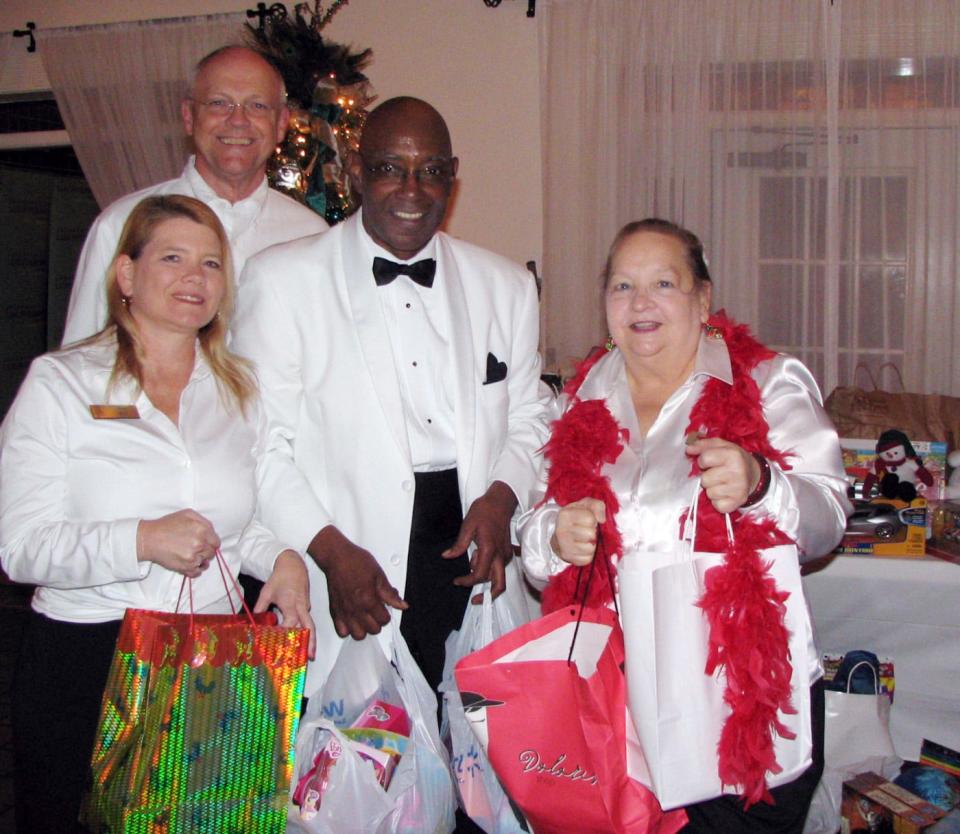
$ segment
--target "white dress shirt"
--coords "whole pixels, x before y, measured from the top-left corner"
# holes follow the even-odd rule
[[[191,156],[180,177],[138,191],[116,200],[99,215],[89,231],[80,256],[72,288],[63,338],[64,345],[89,337],[100,330],[106,322],[105,276],[114,256],[124,224],[135,206],[144,198],[157,195],[180,194],[193,197],[207,204],[218,215],[230,241],[234,275],[239,276],[247,259],[271,245],[324,231],[329,226],[318,214],[291,198],[269,187],[265,176],[255,191],[245,199],[232,203],[218,196],[195,168],[195,157]]]
[[[116,352],[115,339],[108,336],[91,345],[80,345],[36,358],[0,430],[0,561],[12,580],[37,585],[32,608],[52,618],[76,622],[101,622],[121,618],[128,607],[174,611],[183,576],[154,563],[137,561],[137,523],[189,508],[209,519],[222,541],[221,550],[234,578],[241,569],[265,580],[284,545],[253,519],[261,473],[261,452],[265,439],[265,422],[258,398],[249,402],[245,418],[231,399],[226,401],[198,346],[196,366],[181,396],[178,428],[129,380],[118,383],[108,398],[106,391]],[[213,563],[193,584],[194,610],[221,614],[231,610],[220,573]],[[107,404],[134,406],[139,416],[131,419],[94,419],[89,406]]]
[[[423,287],[402,274],[388,284],[378,288],[377,296],[386,324],[399,380],[412,466],[416,472],[445,470],[456,466],[452,365],[450,358],[449,305],[439,262],[432,287]],[[426,259],[436,259],[435,237],[412,259],[400,260],[374,242],[360,224],[359,237],[363,241],[372,267],[374,256],[407,265]]]

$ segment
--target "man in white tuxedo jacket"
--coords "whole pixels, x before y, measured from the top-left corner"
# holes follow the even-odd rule
[[[343,638],[379,633],[394,611],[402,611],[401,630],[432,687],[440,682],[445,637],[460,624],[473,585],[491,579],[495,594],[519,574],[511,563],[510,521],[517,507],[525,508],[535,479],[537,452],[546,440],[549,391],[540,382],[537,293],[529,272],[507,259],[439,232],[458,165],[443,118],[429,104],[410,97],[384,101],[367,119],[359,151],[347,161],[352,184],[362,196],[362,211],[324,234],[276,246],[250,259],[241,278],[233,348],[255,361],[270,422],[270,475],[261,493],[262,519],[276,534],[309,554],[313,614],[317,624],[317,653],[308,673],[306,694],[313,694],[325,680]]]

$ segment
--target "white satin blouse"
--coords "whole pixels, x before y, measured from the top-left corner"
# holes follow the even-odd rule
[[[603,468],[621,505],[616,519],[625,553],[635,549],[665,551],[675,549],[680,538],[680,516],[691,503],[696,482],[690,475],[690,461],[683,449],[691,412],[709,376],[732,384],[731,364],[725,341],[701,337],[694,371],[665,404],[646,436],[642,437],[631,400],[623,358],[618,350],[612,351],[592,368],[579,390],[580,400],[603,399],[619,425],[629,431],[629,439],[616,461]],[[781,530],[796,541],[802,560],[815,558],[831,551],[842,535],[850,508],[846,495],[846,481],[836,432],[824,410],[816,382],[801,361],[780,353],[775,358],[759,363],[752,374],[760,389],[763,411],[770,427],[769,440],[775,449],[789,454],[790,471],[771,463],[772,481],[765,498],[747,511],[772,516]],[[524,571],[535,585],[542,588],[550,577],[566,567],[549,546],[559,508],[552,500],[525,513],[518,522]],[[537,502],[545,493],[547,463],[542,464]],[[566,409],[568,402],[562,397],[558,407]]]

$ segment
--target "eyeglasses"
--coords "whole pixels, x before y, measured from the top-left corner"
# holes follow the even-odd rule
[[[401,183],[407,176],[412,176],[420,185],[437,185],[445,183],[453,177],[453,160],[445,159],[434,160],[424,164],[415,169],[409,169],[393,160],[387,160],[373,161],[363,158],[364,166],[368,177],[376,181]]]
[[[241,108],[248,118],[253,119],[257,118],[264,119],[273,116],[278,108],[274,106],[261,101],[253,100],[241,102],[235,102],[225,98],[214,98],[206,101],[191,99],[209,113],[215,116],[226,118],[231,117],[237,108]]]

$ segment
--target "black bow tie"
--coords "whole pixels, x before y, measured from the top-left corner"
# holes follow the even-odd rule
[[[384,286],[390,283],[400,274],[406,274],[414,282],[426,288],[432,287],[437,262],[433,259],[425,259],[409,264],[398,263],[379,257],[374,257],[372,270],[377,286]]]

